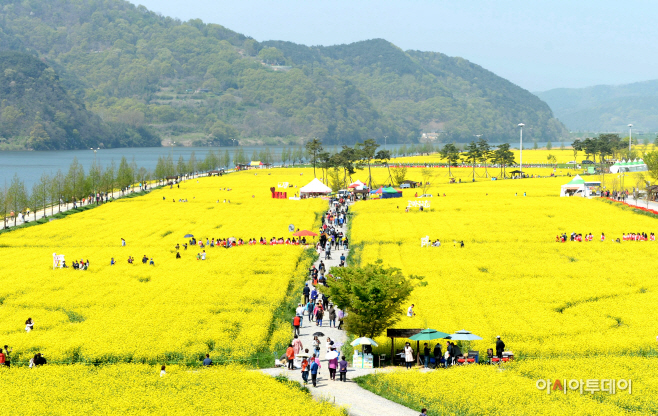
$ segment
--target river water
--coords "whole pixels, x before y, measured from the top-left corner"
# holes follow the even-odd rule
[[[129,162],[135,161],[137,167],[143,167],[150,171],[154,171],[159,157],[171,155],[175,165],[182,154],[186,162],[194,151],[197,161],[203,160],[210,150],[223,153],[228,149],[232,161],[234,152],[241,147],[247,160],[251,160],[254,151],[257,153],[268,148],[276,160],[280,160],[280,156],[283,150],[289,147],[277,146],[243,146],[239,147],[172,147],[135,148],[101,149],[96,151],[90,150],[50,151],[8,151],[0,152],[0,188],[6,182],[8,187],[14,174],[18,174],[25,183],[29,191],[43,173],[54,174],[61,169],[65,175],[73,159],[76,157],[87,173],[95,158],[101,166],[106,167],[114,161],[117,167],[122,157],[126,157]],[[385,149],[392,150],[400,148],[402,144],[388,144]],[[325,146],[329,152],[340,151],[340,146]],[[530,146],[524,144],[524,149]],[[539,147],[546,144],[539,143]],[[518,144],[511,146],[518,148]]]

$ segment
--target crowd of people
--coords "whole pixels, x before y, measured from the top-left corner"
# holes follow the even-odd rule
[[[563,243],[568,241],[573,242],[583,242],[581,241],[589,242],[594,240],[592,233],[585,234],[585,237],[580,233],[572,232],[569,236],[565,233],[556,235],[556,242],[560,242]],[[648,235],[644,232],[640,232],[636,233],[624,233],[622,239],[618,238],[614,241],[618,243],[622,241],[655,241],[655,236],[653,232]],[[605,233],[601,233],[600,240],[603,243],[606,239]]]

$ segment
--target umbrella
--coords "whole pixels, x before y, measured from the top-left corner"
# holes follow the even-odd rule
[[[450,334],[449,334],[432,329],[427,328],[420,332],[408,338],[411,340],[418,341],[429,341],[443,338],[450,337]]]
[[[186,238],[192,238],[195,237],[191,234],[187,234],[183,237]]]
[[[229,240],[227,241],[231,242],[235,242],[238,240],[234,237],[231,237],[227,239]]]
[[[306,230],[302,230],[294,233],[293,236],[313,236],[313,237],[317,236],[317,234],[311,231]]]
[[[352,346],[365,345],[371,345],[377,347],[378,345],[375,341],[369,338],[365,337],[361,337],[356,339],[351,343]]]
[[[298,353],[300,354],[296,354],[296,357],[302,358],[306,358],[310,357],[310,354],[303,352]]]
[[[328,360],[332,360],[330,359],[338,358],[339,355],[338,352],[334,351],[331,351],[327,353],[325,357]]]
[[[312,335],[314,336],[323,336],[325,335],[321,332],[317,332]]]
[[[475,340],[482,340],[482,338],[466,330],[460,330],[451,335],[450,336],[452,340],[472,341]]]

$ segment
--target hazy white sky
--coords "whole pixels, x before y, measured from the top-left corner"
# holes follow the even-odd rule
[[[581,87],[599,84],[621,84],[657,78],[658,58],[658,1],[638,0],[617,1],[605,0],[567,0],[538,1],[502,0],[496,1],[444,0],[237,0],[130,0],[157,12],[184,20],[199,18],[208,23],[216,23],[259,40],[284,40],[309,45],[333,45],[375,38],[384,38],[404,49],[434,51],[465,58],[531,91],[539,91],[563,87]]]

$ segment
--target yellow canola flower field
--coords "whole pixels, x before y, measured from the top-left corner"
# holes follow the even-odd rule
[[[483,338],[469,346],[484,356],[487,348],[494,348],[495,338],[499,334],[516,357],[558,357],[655,353],[658,330],[654,309],[658,299],[658,282],[656,278],[658,243],[649,241],[613,243],[612,239],[631,232],[658,233],[658,220],[599,200],[559,197],[560,186],[566,182],[564,178],[544,178],[432,186],[427,192],[436,195],[431,198],[413,198],[415,190],[404,190],[403,198],[358,202],[351,211],[356,215],[351,223],[351,239],[354,255],[364,264],[381,259],[388,265],[401,268],[405,274],[424,275],[429,285],[415,289],[409,302],[415,304],[416,317],[404,317],[396,326],[400,328],[432,328],[449,333],[465,328]],[[595,241],[556,243],[556,234],[593,233]],[[409,200],[430,202],[430,208],[422,212],[417,208],[404,212]],[[376,352],[391,354],[391,340],[383,336],[377,339],[380,345]],[[421,238],[427,236],[433,242],[439,238],[442,247],[421,247]],[[601,233],[605,233],[606,241],[600,242]],[[403,347],[400,339],[395,348]],[[384,172],[377,170],[380,179]]]
[[[429,415],[488,415],[492,414],[519,415],[554,415],[558,414],[588,416],[629,414],[657,414],[658,404],[655,400],[658,386],[653,370],[658,363],[656,358],[634,357],[614,357],[604,359],[596,358],[529,360],[507,364],[502,369],[497,366],[476,365],[425,372],[400,370],[368,376],[360,384],[375,393],[415,408],[425,407],[429,409]],[[612,394],[612,380],[614,380],[615,388]],[[590,391],[586,391],[589,381]],[[583,390],[581,395],[581,381]]]
[[[283,341],[283,328],[290,330],[290,322],[273,322],[278,308],[301,286],[310,260],[309,251],[300,246],[245,246],[232,248],[206,247],[207,260],[195,259],[203,249],[196,247],[183,248],[188,232],[200,240],[236,237],[247,241],[251,238],[292,237],[288,229],[290,223],[301,229],[311,229],[318,224],[316,214],[327,208],[323,200],[292,201],[271,198],[270,188],[284,181],[300,187],[310,181],[309,171],[300,169],[244,171],[219,177],[189,180],[177,186],[156,190],[143,197],[123,199],[49,223],[0,235],[0,282],[0,341],[14,348],[12,363],[25,363],[38,351],[51,362],[197,362],[207,351],[220,360],[244,360]],[[68,265],[75,259],[90,260],[90,270],[52,269],[52,253],[64,254]],[[26,333],[25,322],[30,316],[34,321],[34,331]],[[145,254],[155,265],[142,264],[141,259]],[[181,259],[176,259],[176,244],[180,244]],[[128,256],[134,257],[135,264],[127,264]],[[126,247],[121,246],[121,238],[126,238]],[[112,257],[117,264],[109,265]]]
[[[160,367],[137,364],[124,364],[96,367],[77,364],[69,366],[55,366],[49,365],[32,369],[24,368],[0,369],[3,381],[4,393],[0,399],[0,406],[5,414],[28,415],[141,415],[164,414],[189,415],[304,415],[319,414],[333,416],[342,415],[341,411],[326,402],[319,403],[293,385],[281,382],[258,372],[232,366],[194,370],[176,366],[167,366],[167,375],[160,377]]]

